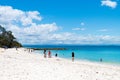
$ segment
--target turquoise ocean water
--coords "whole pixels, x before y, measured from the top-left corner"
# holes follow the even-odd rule
[[[57,52],[58,56],[59,57],[69,59],[71,59],[71,53],[74,52],[75,54],[75,60],[85,60],[97,62],[100,62],[101,57],[103,61],[103,62],[107,63],[111,63],[120,64],[120,46],[107,45],[103,46],[105,45],[24,45],[24,47],[31,48],[66,48],[66,50],[51,50],[52,54],[53,57]],[[34,51],[41,54],[43,54],[43,50],[37,50],[39,51]]]

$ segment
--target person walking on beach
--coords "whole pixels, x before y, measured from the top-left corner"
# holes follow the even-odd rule
[[[46,50],[44,48],[44,58],[46,58]]]
[[[74,63],[74,52],[72,52],[72,60]]]
[[[49,49],[48,54],[48,58],[51,58],[51,51]]]

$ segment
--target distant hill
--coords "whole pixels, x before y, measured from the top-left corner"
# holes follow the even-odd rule
[[[14,36],[11,31],[6,31],[6,29],[0,25],[0,47],[5,47],[9,48],[16,47],[22,47],[22,45],[18,42],[17,41],[15,37]]]

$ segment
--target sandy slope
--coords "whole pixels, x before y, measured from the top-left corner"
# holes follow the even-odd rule
[[[102,64],[87,62],[79,61],[72,62],[72,61],[59,58],[43,58],[43,56],[39,54],[35,53],[30,53],[23,48],[21,48],[16,51],[16,49],[11,49],[3,50],[5,49],[0,49],[0,80],[120,80],[120,66],[118,66]]]

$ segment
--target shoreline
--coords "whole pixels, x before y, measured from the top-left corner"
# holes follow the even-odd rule
[[[120,62],[109,62],[101,61],[103,62],[90,60],[84,59],[80,59],[76,58],[78,59],[74,58],[76,62],[77,61],[80,61],[93,63],[104,64],[113,65],[120,66]],[[72,58],[59,57],[58,55],[59,58],[64,59],[72,61],[71,59],[73,58],[71,57]],[[37,51],[42,51],[40,50],[35,50],[36,52],[35,53],[41,54],[43,57],[43,53]],[[54,55],[51,56],[56,57]],[[49,50],[49,49],[48,48],[48,50]]]
[[[105,66],[110,66],[115,67],[113,66],[117,67],[120,67],[120,66],[119,62],[117,65],[117,63],[103,62],[93,61],[87,60],[83,59],[85,60],[79,59],[75,59],[73,63],[77,63],[80,64],[78,63],[87,64],[95,64]],[[64,60],[70,62],[72,62],[72,58],[68,58],[58,57],[57,58],[54,56],[52,56],[53,60],[54,58],[57,59]],[[43,57],[44,57],[43,53],[35,52],[35,54],[39,54]],[[51,59],[47,57],[47,58],[44,59]]]
[[[49,58],[44,58],[42,54],[37,53],[33,52],[29,52],[26,48],[18,48],[17,50],[14,48],[10,48],[12,49],[7,49],[4,51],[3,52],[1,48],[0,51],[0,80],[119,80],[120,78],[120,66],[110,65],[95,63],[94,62],[80,61],[75,60],[73,63],[72,60],[69,60],[57,57],[56,59],[55,57]]]

